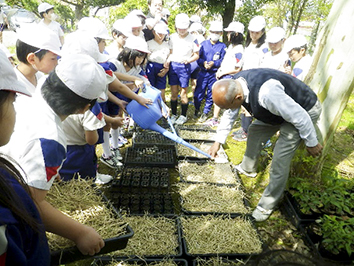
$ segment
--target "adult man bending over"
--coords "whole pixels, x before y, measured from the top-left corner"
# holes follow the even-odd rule
[[[282,196],[288,179],[291,161],[301,141],[304,140],[308,152],[313,156],[319,156],[322,150],[322,146],[318,141],[314,125],[321,112],[321,105],[315,93],[305,84],[299,80],[287,74],[276,70],[259,68],[239,72],[230,80],[226,79],[217,81],[214,85],[212,95],[215,104],[222,108],[227,109],[224,113],[217,131],[216,141],[208,152],[215,157],[217,152],[226,139],[238,114],[240,106],[244,106],[257,120],[250,125],[246,150],[241,164],[236,166],[236,170],[240,173],[250,177],[256,177],[256,164],[264,143],[277,132],[281,132],[275,145],[273,158],[269,174],[270,178],[269,183],[252,215],[256,221],[264,221],[270,216]]]

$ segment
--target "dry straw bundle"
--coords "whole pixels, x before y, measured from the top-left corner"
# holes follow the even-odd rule
[[[204,131],[188,130],[186,130],[180,129],[178,132],[179,136],[184,139],[202,139],[209,140],[213,139],[213,137],[217,134],[213,132]]]
[[[164,260],[156,261],[143,261],[145,260],[137,261],[119,261],[111,260],[113,261],[109,264],[104,264],[107,266],[147,266],[147,265],[152,266],[177,266],[178,264],[172,259],[162,259]]]
[[[245,263],[243,261],[237,260],[232,261],[221,257],[212,257],[208,259],[198,258],[196,260],[196,266],[238,266],[245,265]]]
[[[93,181],[90,181],[82,179],[72,179],[71,181],[63,182],[55,182],[47,195],[47,201],[57,209],[73,219],[83,224],[93,227],[101,236],[104,239],[121,236],[126,232],[127,223],[121,219],[117,219],[117,213],[105,203],[103,198],[96,188],[93,187]],[[47,232],[48,242],[51,250],[56,250],[75,246],[75,243],[70,240],[54,234]]]
[[[125,249],[116,251],[109,255],[130,256],[134,255],[138,256],[165,255],[174,255],[178,254],[179,240],[178,238],[176,220],[160,216],[155,216],[145,215],[143,216],[136,216],[124,217],[124,219],[132,228],[134,232],[134,236],[130,239],[126,248]]]
[[[188,253],[193,254],[251,254],[260,253],[262,250],[262,244],[255,229],[249,220],[242,217],[231,218],[226,216],[216,216],[208,215],[206,216],[182,217],[181,221],[183,233],[187,246]]]
[[[211,162],[204,163],[200,164],[194,163],[190,163],[186,161],[180,161],[178,165],[179,167],[179,172],[183,180],[190,182],[205,182],[210,183],[231,184],[235,185],[240,183],[236,179],[233,173],[229,164],[218,164]]]
[[[179,191],[182,198],[182,206],[186,211],[195,212],[203,212],[226,213],[240,213],[244,214],[249,212],[249,209],[245,206],[244,201],[244,192],[237,187],[227,186],[221,186],[201,183],[197,184],[188,184],[181,183],[177,184]]]

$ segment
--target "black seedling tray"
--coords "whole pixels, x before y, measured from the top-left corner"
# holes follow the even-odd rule
[[[173,168],[176,166],[177,162],[176,150],[174,146],[158,145],[144,145],[142,146],[134,145],[134,147],[128,147],[126,152],[125,159],[125,166],[137,166],[162,167]]]
[[[70,263],[83,259],[92,258],[92,256],[88,255],[83,255],[76,246],[68,248],[51,252],[51,265],[58,265]],[[104,239],[105,245],[96,255],[100,255],[112,252],[113,251],[124,249],[127,245],[130,238],[133,237],[134,233],[133,229],[127,224],[125,234],[117,237],[113,237],[108,239]],[[121,217],[117,210],[109,202],[107,198],[103,194],[103,197],[107,203],[112,208],[116,215],[117,219],[121,219]]]
[[[321,216],[321,214],[320,213],[307,215],[301,212],[300,208],[298,204],[293,197],[288,191],[284,191],[284,198],[280,208],[283,214],[290,220],[293,225],[297,228],[302,224],[308,224],[313,222]]]
[[[164,215],[175,214],[175,210],[174,203],[172,197],[170,193],[148,193],[132,194],[118,193],[111,189],[108,193],[108,197],[112,203],[115,208],[129,212],[131,214],[142,214],[146,213],[155,214],[162,214]]]
[[[258,253],[215,253],[195,254],[191,254],[189,251],[186,239],[185,238],[183,232],[183,225],[180,220],[183,246],[186,255],[191,258],[197,258],[197,257],[201,258],[222,257],[229,260],[236,259],[244,259],[248,258],[253,255],[258,255]],[[258,236],[259,240],[260,238],[257,228],[256,228],[250,215],[238,215],[244,217],[244,219],[249,219],[252,223],[253,228],[257,231]],[[193,218],[194,217],[199,217],[203,215],[188,215],[187,217]],[[262,250],[266,249],[266,244],[262,244]],[[223,218],[226,215],[222,215]],[[230,218],[234,218],[236,217],[232,217]],[[222,241],[222,239],[219,240]],[[234,240],[237,241],[237,239]]]
[[[136,265],[146,266],[152,264],[157,264],[161,262],[163,262],[170,259],[163,258],[145,259],[132,259],[128,257],[120,257],[112,256],[114,257],[108,256],[104,256],[96,258],[95,259],[91,265],[94,266],[104,266],[109,264],[115,261],[119,262],[123,262],[127,264]],[[188,262],[184,259],[177,258],[173,258],[172,261],[178,266],[188,266]]]
[[[133,145],[142,145],[149,144],[168,145],[176,145],[176,142],[172,140],[157,132],[153,131],[149,131],[145,132],[135,132],[133,136]]]
[[[188,142],[193,141],[203,141],[212,140],[216,134],[216,130],[204,129],[192,129],[186,128],[184,128],[189,126],[187,126],[183,127],[178,127],[177,126],[176,131],[178,135],[179,136]],[[202,137],[186,137],[182,135],[183,131],[184,131],[197,134],[200,133],[204,133],[209,134],[208,138]]]
[[[111,184],[114,187],[143,188],[162,189],[168,189],[170,185],[170,177],[169,173],[168,168],[146,167],[125,167],[122,172],[120,179],[114,179]]]

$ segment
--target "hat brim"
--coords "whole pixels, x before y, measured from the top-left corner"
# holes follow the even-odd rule
[[[15,81],[17,82],[14,82],[12,87],[8,89],[3,89],[5,90],[13,92],[22,94],[27,96],[32,97],[32,94],[28,91],[23,83],[19,81]]]

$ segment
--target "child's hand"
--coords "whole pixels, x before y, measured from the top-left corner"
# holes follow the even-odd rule
[[[114,117],[112,123],[111,123],[113,128],[115,128],[120,127],[124,125],[124,118],[122,117],[116,116],[118,117]]]
[[[128,103],[126,101],[122,100],[119,99],[118,103],[117,104],[121,110],[125,112],[126,114],[126,107]]]
[[[92,227],[84,226],[85,227],[79,238],[75,241],[76,245],[80,251],[83,255],[90,255],[92,256],[99,252],[105,245],[104,241],[101,237]]]
[[[162,68],[158,74],[159,77],[164,77],[167,73],[169,69],[167,68]]]
[[[151,99],[147,99],[139,95],[138,94],[138,98],[137,102],[142,105],[146,107],[147,108],[149,108],[148,105],[152,104],[152,100]]]
[[[142,88],[144,87],[144,81],[141,79],[136,79],[134,82],[134,83],[136,87],[141,89]]]

